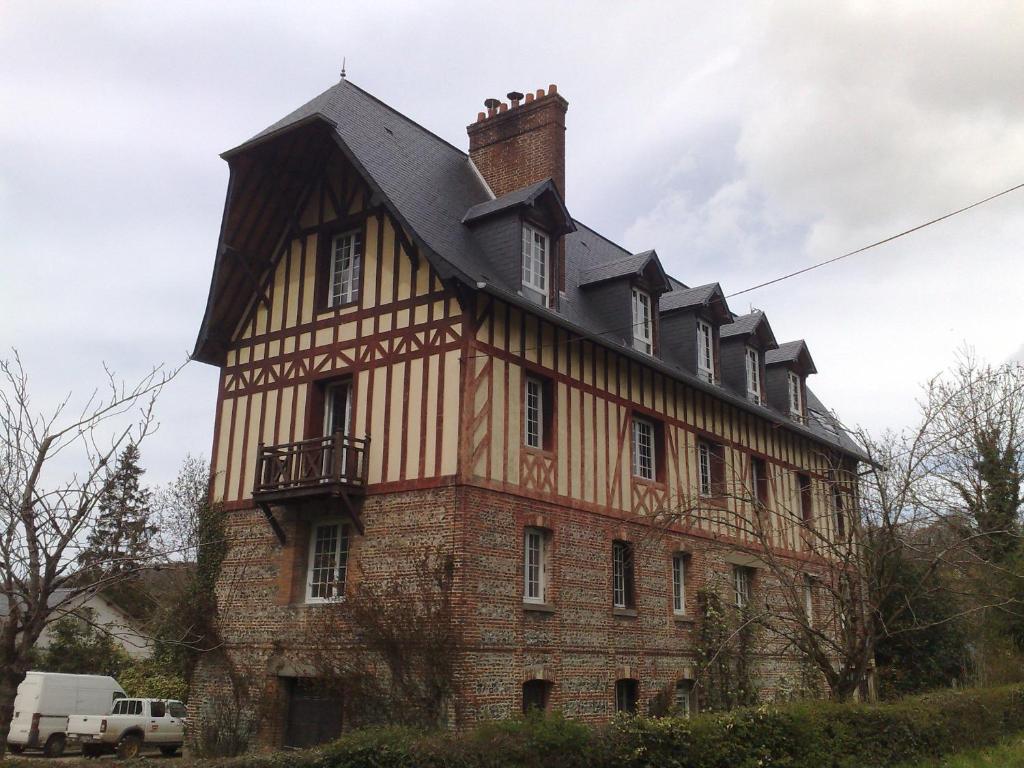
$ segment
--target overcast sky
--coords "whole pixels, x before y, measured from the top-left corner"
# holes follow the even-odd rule
[[[674,2],[272,3],[0,2],[0,348],[18,347],[31,373],[36,406],[47,407],[66,391],[86,392],[102,380],[101,360],[129,376],[156,362],[178,362],[191,350],[203,315],[227,180],[227,166],[218,156],[336,82],[343,55],[352,81],[461,148],[484,98],[556,84],[567,100],[567,204],[575,217],[635,251],[655,247],[671,274],[692,285],[719,280],[727,294],[884,237],[1024,181],[1024,2],[1004,2]],[[1024,355],[1024,190],[891,244],[732,301],[733,310],[765,309],[779,341],[805,337],[820,371],[809,384],[845,421],[876,429],[908,422],[920,383],[949,364],[957,347],[966,342],[993,363]],[[167,480],[187,452],[209,455],[217,377],[214,368],[193,363],[162,397],[160,431],[142,450],[150,481]]]

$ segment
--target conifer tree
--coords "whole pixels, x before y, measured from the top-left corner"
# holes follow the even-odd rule
[[[145,471],[140,464],[140,453],[136,444],[130,444],[120,453],[116,466],[99,500],[99,514],[78,561],[86,569],[101,568],[109,574],[127,573],[136,570],[151,559],[153,553],[152,540],[157,528],[151,524],[151,492],[140,484]]]

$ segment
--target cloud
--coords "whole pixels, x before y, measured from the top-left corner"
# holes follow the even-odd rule
[[[344,55],[353,81],[459,146],[484,97],[556,83],[568,100],[567,195],[574,216],[634,248],[656,247],[673,274],[692,284],[716,280],[734,291],[853,248],[1022,180],[1024,101],[1019,98],[1024,11],[1016,1],[969,8],[954,3],[781,1],[725,7],[703,3],[499,3],[260,4],[242,3],[69,2],[58,5],[8,1],[0,31],[0,143],[0,346],[22,348],[42,407],[70,389],[85,392],[100,382],[102,358],[127,375],[160,361],[177,361],[192,345],[204,310],[227,177],[218,153],[243,141],[333,83]],[[946,365],[963,340],[993,361],[1022,354],[1017,309],[1024,277],[1024,220],[1018,195],[859,257],[733,300],[734,309],[765,308],[780,339],[807,337],[821,372],[811,385],[850,422],[900,424],[911,416],[917,383]],[[192,364],[163,397],[160,432],[143,452],[152,480],[166,480],[185,454],[209,451],[218,371]]]

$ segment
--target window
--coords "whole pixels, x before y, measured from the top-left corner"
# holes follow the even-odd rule
[[[524,287],[536,292],[546,298],[548,294],[547,285],[549,241],[545,234],[531,226],[523,224],[522,233],[522,248],[523,282]]]
[[[803,578],[803,588],[804,610],[805,615],[808,625],[813,626],[814,614],[814,585],[813,578],[806,573]]]
[[[612,588],[613,594],[613,607],[620,609],[632,608],[635,606],[634,587],[633,552],[630,544],[622,541],[615,541],[612,546],[613,572]]]
[[[633,417],[633,475],[649,480],[656,480],[655,426],[652,422],[641,418]]]
[[[812,482],[810,476],[803,473],[797,475],[800,499],[800,504],[802,521],[805,526],[810,527],[813,525],[813,511]]]
[[[698,483],[700,495],[704,497],[716,497],[724,495],[725,490],[724,465],[724,447],[701,439],[698,443]]]
[[[524,683],[522,687],[522,710],[524,715],[533,710],[544,711],[548,708],[548,704],[550,699],[550,692],[553,685],[550,681],[540,680],[529,680]]]
[[[697,320],[697,372],[700,377],[710,383],[714,383],[715,375],[714,336],[712,326],[703,320]]]
[[[694,685],[692,680],[679,680],[676,684],[674,693],[673,704],[677,714],[687,718],[690,717],[692,710],[695,709],[693,700],[694,696]]]
[[[351,385],[349,381],[327,384],[324,389],[324,413],[323,436],[329,436],[339,431],[345,434],[349,434],[351,414]]]
[[[326,601],[344,596],[348,553],[348,528],[339,521],[317,523],[312,526],[306,600],[310,602]]]
[[[524,589],[523,596],[524,602],[537,603],[544,603],[546,599],[546,582],[547,578],[546,555],[547,545],[545,531],[539,528],[527,527],[524,534]]]
[[[745,354],[746,370],[747,396],[750,401],[756,404],[761,404],[761,389],[760,356],[758,350],[747,346]]]
[[[356,301],[358,297],[360,279],[362,248],[362,230],[352,230],[335,236],[332,241],[331,250],[328,307],[334,307]]]
[[[845,537],[846,529],[846,519],[844,505],[843,493],[839,483],[833,477],[830,481],[833,506],[833,510],[835,518],[835,530],[838,537]]]
[[[539,379],[532,377],[526,378],[524,407],[525,413],[524,423],[525,435],[525,443],[528,447],[540,449],[544,448],[546,437],[545,431],[546,409],[545,384]]]
[[[632,296],[633,348],[647,354],[652,354],[653,348],[652,304],[650,295],[636,288],[632,288]]]
[[[638,688],[638,682],[634,679],[618,679],[615,684],[615,708],[616,712],[621,712],[635,714],[637,710]]]
[[[680,553],[673,556],[672,561],[673,612],[674,614],[682,616],[686,614],[685,603],[686,554]]]
[[[123,699],[116,702],[111,714],[138,715],[142,715],[142,701],[135,699]]]
[[[766,507],[769,501],[769,479],[766,461],[758,457],[751,457],[751,472],[752,494],[754,502],[760,507]]]
[[[166,716],[166,704],[162,701],[152,701],[150,704],[151,714],[150,716],[154,718],[162,718]]]
[[[750,568],[741,566],[734,566],[733,570],[735,595],[735,606],[741,609],[745,608],[750,604],[752,572]]]
[[[803,419],[803,402],[802,387],[800,377],[794,372],[790,371],[788,374],[788,388],[790,411],[790,415],[799,419]]]
[[[171,717],[179,718],[183,718],[187,717],[187,709],[181,702],[175,701],[170,701],[168,704],[168,711]]]

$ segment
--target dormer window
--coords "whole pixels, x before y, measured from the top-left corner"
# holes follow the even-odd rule
[[[801,381],[799,376],[791,370],[788,374],[788,387],[790,414],[793,418],[799,419],[803,419],[803,399]]]
[[[697,370],[699,377],[710,383],[715,383],[715,365],[714,338],[712,326],[704,320],[697,320]]]
[[[652,301],[650,295],[634,286],[632,290],[632,314],[633,348],[646,354],[652,354],[653,348]]]
[[[761,370],[760,355],[757,349],[748,346],[745,351],[746,376],[747,390],[747,396],[750,401],[756,404],[762,404],[761,391]]]
[[[548,294],[548,271],[549,239],[546,234],[530,225],[524,224],[522,230],[522,244],[523,286],[527,289],[538,294],[546,300]]]

